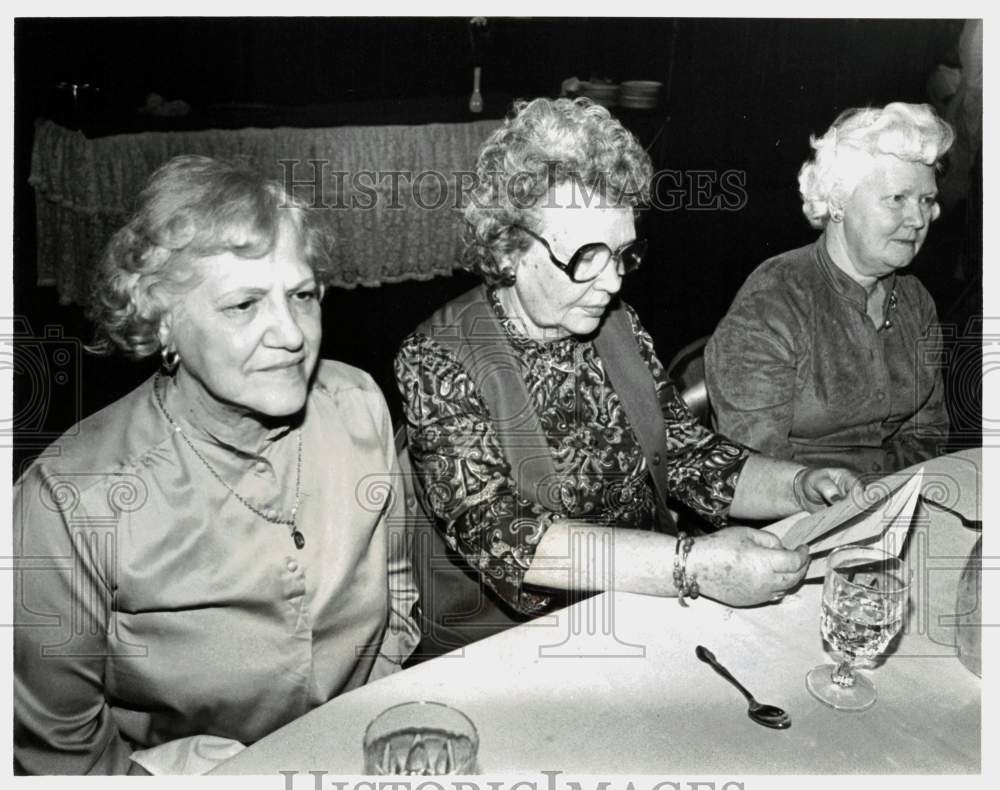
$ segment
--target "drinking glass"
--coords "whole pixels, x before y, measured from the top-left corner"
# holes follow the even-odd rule
[[[404,775],[427,776],[476,773],[479,738],[475,725],[465,714],[442,703],[430,701],[405,702],[388,708],[371,721],[365,732],[363,741],[365,773],[369,775]]]
[[[821,701],[837,710],[860,711],[872,707],[877,697],[874,685],[865,677],[854,672],[853,665],[857,658],[873,658],[882,653],[901,627],[908,603],[910,572],[902,560],[875,547],[845,546],[835,550],[829,555],[823,590],[821,625],[822,636],[844,659],[837,665],[820,665],[807,674],[806,683],[810,692]]]

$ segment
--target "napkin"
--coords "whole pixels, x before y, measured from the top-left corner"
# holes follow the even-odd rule
[[[197,735],[182,738],[167,742],[154,747],[133,752],[129,758],[154,775],[203,775],[246,748],[243,744],[234,740],[217,736]]]
[[[918,471],[900,481],[892,475],[868,487],[861,496],[847,498],[813,514],[797,514],[764,528],[777,536],[787,548],[792,548],[804,544],[808,545],[812,558],[805,579],[821,578],[825,574],[828,553],[838,546],[881,543],[884,550],[895,555],[900,552],[913,519],[923,483],[924,470],[922,466]]]

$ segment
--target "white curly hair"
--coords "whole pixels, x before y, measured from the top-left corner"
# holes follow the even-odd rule
[[[842,113],[821,137],[811,136],[810,143],[815,153],[800,168],[798,179],[804,214],[814,228],[823,229],[829,220],[832,200],[841,201],[850,195],[859,182],[875,165],[875,158],[881,155],[892,155],[904,161],[921,163],[939,168],[942,160],[954,141],[954,133],[950,125],[938,116],[930,105],[893,102],[882,108],[852,108]]]

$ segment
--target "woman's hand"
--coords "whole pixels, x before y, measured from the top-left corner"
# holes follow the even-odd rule
[[[809,564],[808,547],[800,546],[794,550],[785,549],[778,538],[771,533],[746,527],[731,527],[696,539],[689,554],[686,567],[688,575],[695,574],[702,594],[726,604],[734,606],[750,606],[778,598],[801,581]]]
[[[843,468],[810,468],[794,462],[772,458],[752,453],[747,459],[739,476],[729,514],[732,519],[772,520],[804,511],[813,512],[849,495],[854,487],[861,485],[855,473]]]
[[[845,468],[830,467],[832,468],[803,468],[796,475],[793,482],[793,494],[796,501],[803,510],[812,513],[848,496],[856,486],[860,490],[861,482],[857,475]]]

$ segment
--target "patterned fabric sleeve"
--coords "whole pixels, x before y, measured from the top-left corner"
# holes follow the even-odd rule
[[[486,406],[463,368],[445,349],[422,334],[413,334],[404,342],[395,360],[395,373],[408,425],[408,442],[412,461],[424,487],[430,507],[450,547],[462,555],[500,597],[521,613],[532,614],[546,607],[549,597],[522,590],[523,579],[541,539],[555,515],[519,495]]]
[[[680,397],[674,384],[667,379],[664,369],[655,352],[652,339],[642,326],[632,307],[627,307],[641,354],[646,361],[653,376],[664,417],[668,450],[672,453],[667,460],[667,478],[671,496],[682,502],[715,527],[725,527],[740,472],[752,450],[711,431],[700,424]]]

